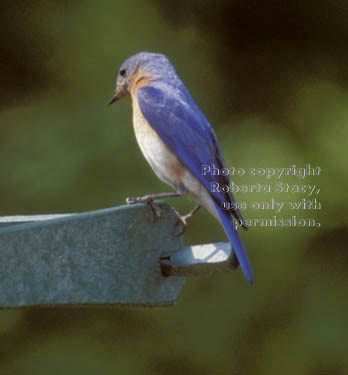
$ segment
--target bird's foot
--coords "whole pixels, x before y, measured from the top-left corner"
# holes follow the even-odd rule
[[[181,232],[177,235],[178,237],[183,235],[186,231],[188,226],[187,221],[192,218],[193,215],[199,210],[201,206],[200,205],[196,205],[188,214],[184,215],[180,215],[178,211],[174,210],[177,215],[179,219],[177,223],[177,224],[181,224],[182,228]]]
[[[142,203],[146,203],[150,200],[153,200],[150,197],[150,195],[145,195],[147,196],[139,197],[127,197],[126,199],[126,203],[129,204]]]
[[[126,203],[129,204],[142,203],[146,203],[151,207],[154,217],[154,222],[156,222],[161,216],[161,208],[153,202],[153,200],[152,195],[145,195],[147,196],[139,197],[134,197],[136,198],[130,197],[126,198]]]
[[[147,202],[151,200],[166,198],[179,197],[181,196],[181,194],[176,192],[172,192],[168,193],[165,193],[149,194],[142,197],[131,198],[127,198],[126,201],[127,204],[143,203]]]
[[[134,197],[136,198],[131,197],[126,199],[126,203],[129,204],[141,203],[145,203],[149,204],[154,214],[154,221],[155,221],[160,218],[161,214],[161,210],[160,207],[153,202],[156,199],[167,198],[178,197],[182,195],[179,193],[173,192],[169,192],[171,193],[165,193],[149,194],[142,197]]]

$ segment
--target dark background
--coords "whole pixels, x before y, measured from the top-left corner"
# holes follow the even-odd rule
[[[125,197],[169,190],[153,174],[138,149],[132,129],[130,100],[126,99],[109,109],[105,104],[113,92],[118,68],[127,57],[141,51],[161,52],[167,55],[216,131],[228,165],[245,168],[258,167],[321,166],[322,176],[303,179],[289,178],[282,182],[319,185],[322,210],[296,213],[299,217],[312,217],[321,223],[321,228],[252,228],[242,236],[255,272],[255,286],[250,286],[238,272],[188,280],[176,306],[168,309],[45,309],[0,311],[0,370],[1,374],[207,374],[348,374],[348,323],[347,182],[348,94],[348,3],[344,1],[197,1],[116,0],[84,1],[3,1],[0,5],[0,215],[77,212],[123,204]],[[202,211],[193,219],[185,236],[185,244],[202,243],[225,240],[223,232],[209,215]],[[238,193],[238,201],[268,200],[270,195]],[[188,199],[169,201],[183,212],[194,206]],[[268,181],[247,176],[233,179],[235,183],[250,184]],[[245,217],[271,217],[274,213],[245,210]],[[281,200],[300,200],[304,194],[287,194]],[[278,216],[287,218],[295,213],[287,209]]]

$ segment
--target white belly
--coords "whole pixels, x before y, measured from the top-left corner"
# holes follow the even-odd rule
[[[138,105],[133,100],[133,125],[137,141],[142,152],[155,173],[161,180],[176,189],[180,186],[180,181],[175,170],[180,171],[182,165],[175,155],[173,154],[147,122],[143,116]]]
[[[176,190],[180,189],[188,193],[200,204],[206,207],[214,217],[218,218],[215,206],[209,193],[200,182],[178,159],[165,144],[144,118],[136,101],[133,99],[133,125],[137,141],[142,152],[155,173],[161,180],[171,186]]]

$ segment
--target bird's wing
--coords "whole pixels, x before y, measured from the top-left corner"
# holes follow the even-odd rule
[[[210,173],[202,175],[202,165],[214,165],[220,170],[226,167],[219,145],[214,132],[209,123],[190,96],[185,96],[184,100],[177,96],[168,94],[163,90],[150,86],[143,86],[138,90],[136,95],[142,114],[161,139],[178,158],[203,185],[209,192],[214,200],[221,205],[225,202],[235,203],[232,193],[212,192],[212,183],[219,183],[219,186],[225,185],[229,186],[230,182],[229,177],[225,175],[214,175]],[[243,219],[239,209],[230,211],[245,227]]]
[[[234,202],[232,194],[220,192],[211,192],[211,182],[217,182],[221,185],[229,185],[229,177],[218,174],[202,175],[202,165],[216,165],[218,169],[226,167],[214,132],[202,113],[189,95],[184,95],[183,99],[178,95],[168,93],[156,87],[144,86],[137,91],[137,98],[142,114],[161,139],[194,176],[199,180],[212,196],[221,223],[232,245],[245,277],[252,283],[253,277],[251,266],[242,242],[232,220],[231,213],[243,222],[242,217],[238,209],[230,212],[222,209],[222,204],[227,201]]]

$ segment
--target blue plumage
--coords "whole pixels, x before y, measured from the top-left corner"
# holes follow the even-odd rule
[[[143,86],[138,90],[136,95],[140,109],[145,118],[162,140],[177,157],[204,186],[211,194],[221,222],[235,252],[245,277],[252,283],[253,277],[251,266],[238,233],[233,224],[231,213],[221,208],[222,204],[227,200],[235,201],[230,193],[231,199],[223,193],[211,193],[211,182],[218,182],[222,185],[229,184],[228,176],[216,175],[202,175],[202,165],[215,165],[220,169],[226,167],[215,135],[210,125],[191,98],[184,95],[169,94],[157,87],[149,86]],[[239,210],[236,216],[243,220]]]
[[[202,175],[202,165],[215,165],[217,169],[227,168],[214,131],[178,76],[174,68],[164,55],[143,52],[129,58],[122,64],[117,78],[115,94],[109,103],[129,94],[133,97],[133,121],[138,143],[143,153],[158,177],[180,191],[191,193],[192,197],[205,206],[221,223],[227,236],[230,241],[246,279],[253,283],[253,273],[246,252],[233,222],[232,215],[246,227],[239,209],[227,211],[222,208],[223,202],[235,203],[232,193],[211,192],[211,184],[216,182],[222,185],[230,185],[229,176],[208,174]]]
[[[234,226],[230,213],[224,210],[219,206],[217,202],[214,202],[219,216],[220,217],[220,221],[236,255],[242,270],[245,277],[249,282],[253,284],[254,280],[253,276],[253,272],[247,255],[243,244],[237,231]]]

